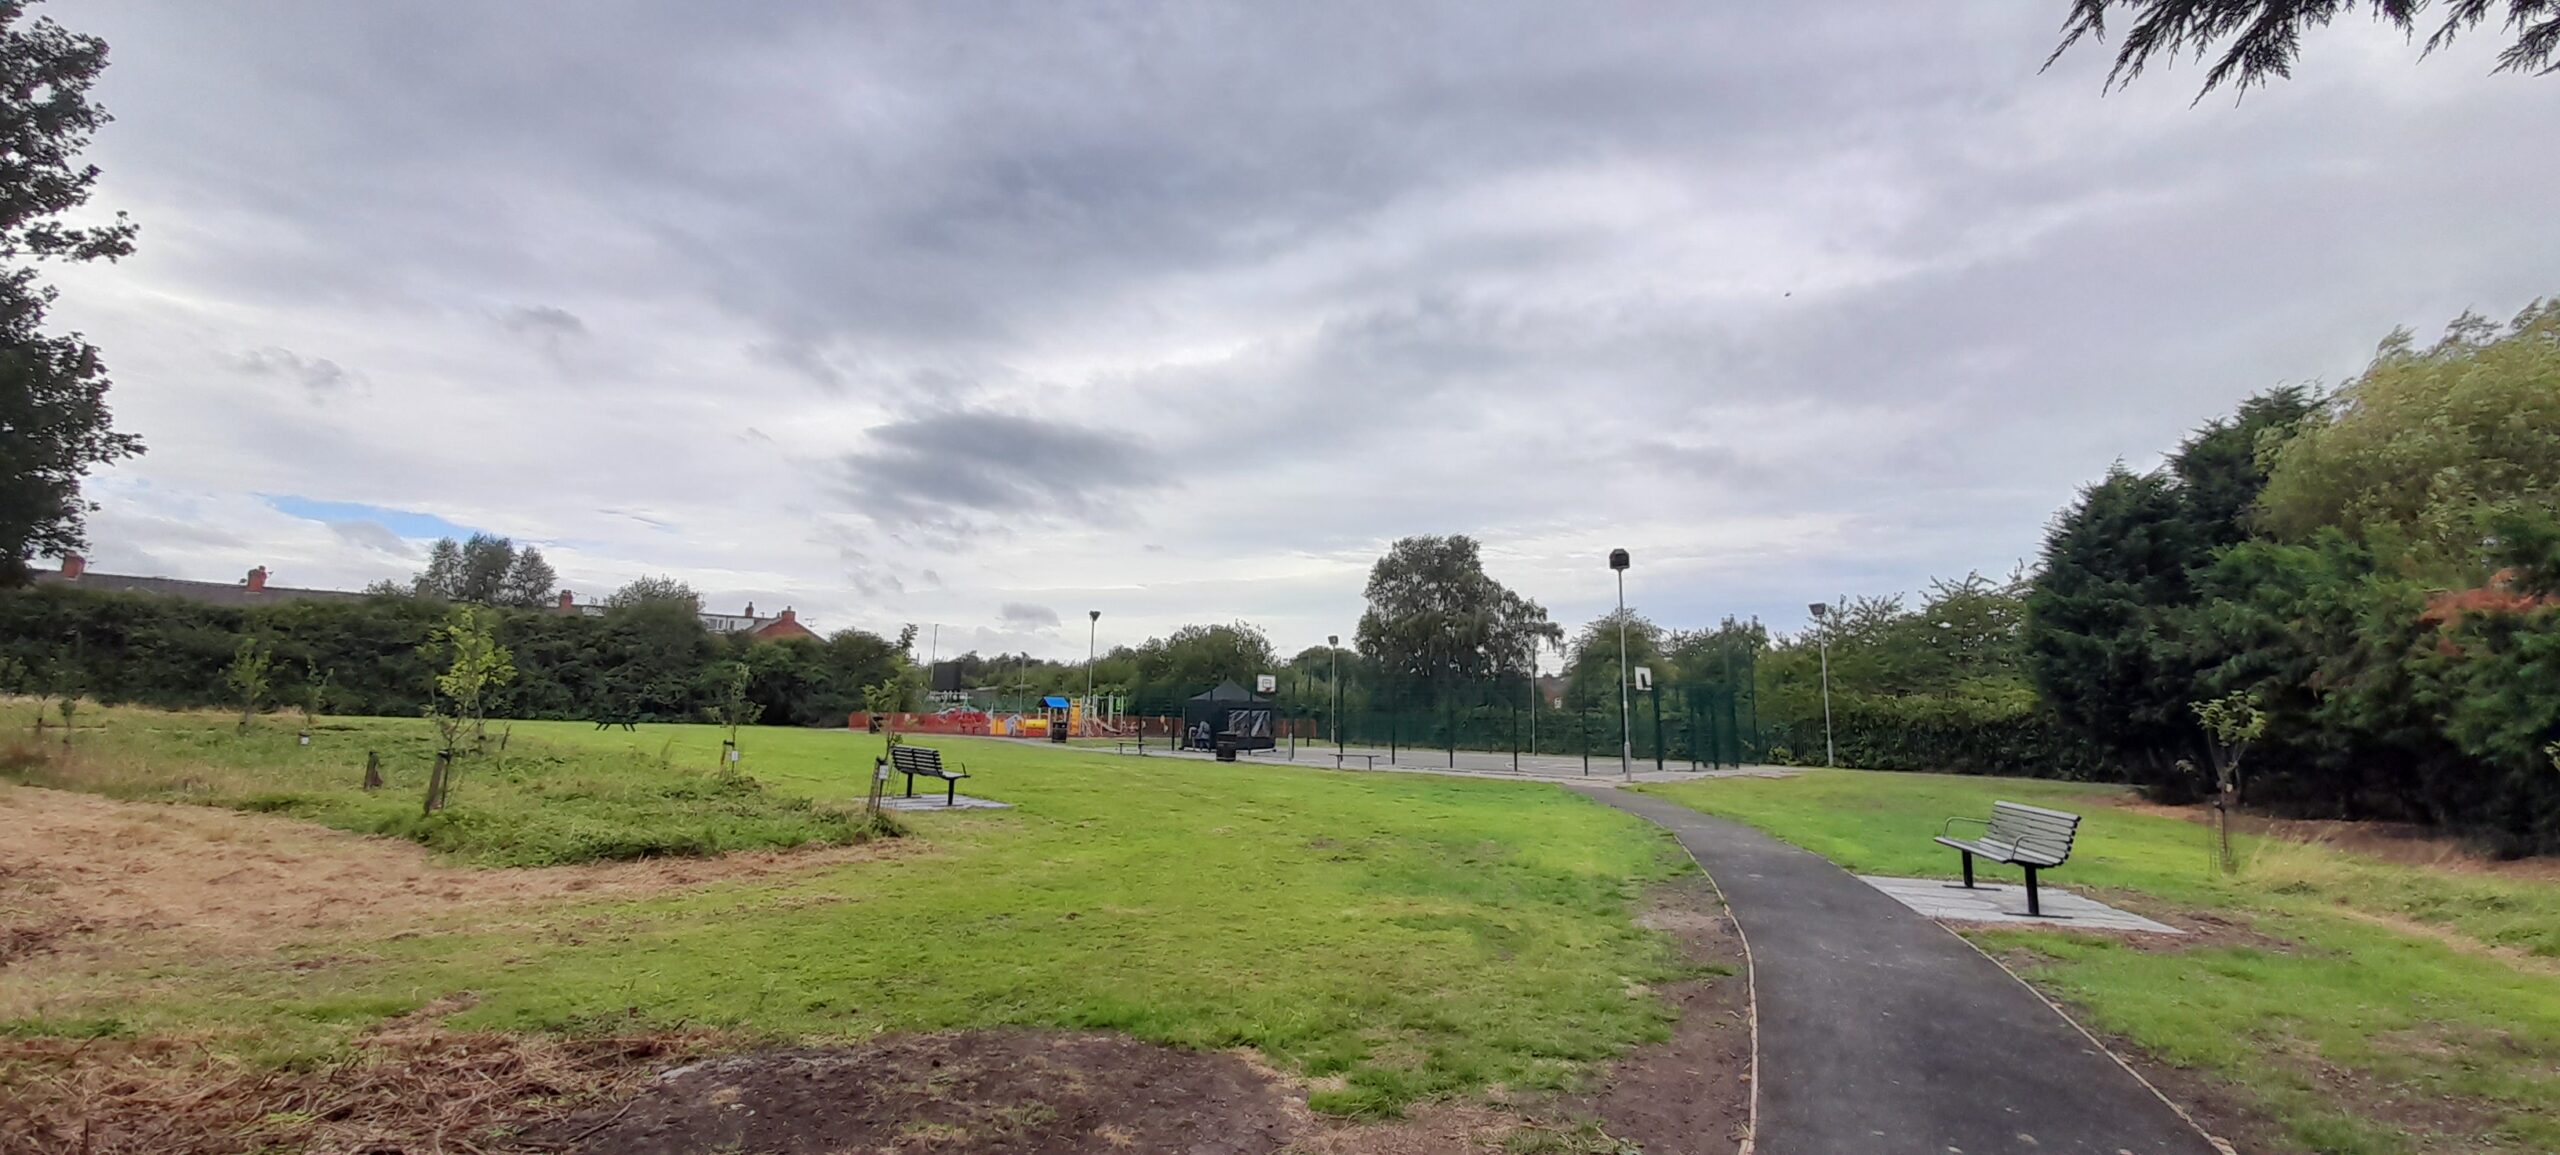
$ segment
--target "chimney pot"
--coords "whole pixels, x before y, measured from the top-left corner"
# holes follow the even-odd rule
[[[260,566],[248,571],[245,582],[247,589],[253,592],[262,592],[266,587],[268,572],[265,567]]]
[[[77,579],[85,572],[86,558],[77,552],[64,554],[61,559],[60,572],[65,579]]]

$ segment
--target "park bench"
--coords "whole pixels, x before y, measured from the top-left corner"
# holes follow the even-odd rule
[[[965,770],[952,770],[944,767],[938,749],[909,745],[891,747],[892,766],[906,776],[905,796],[914,798],[914,780],[919,775],[941,779],[946,785],[946,806],[956,805],[956,782],[969,776]]]
[[[1366,769],[1374,769],[1375,754],[1336,752],[1332,755],[1336,758],[1337,769],[1345,769],[1345,760],[1353,758],[1357,758],[1362,760]]]
[[[636,731],[635,720],[627,715],[598,716],[594,721],[594,729],[601,731],[616,727],[628,731]]]
[[[2029,915],[2041,916],[2037,887],[2037,871],[2061,866],[2069,857],[2081,817],[2071,813],[1997,800],[1990,820],[1960,817],[1948,818],[1935,842],[1958,850],[1962,854],[1963,886],[1973,888],[1973,860],[1976,856],[2024,868]],[[1953,825],[1960,822],[1983,825],[1982,835],[1970,841],[1947,837]]]

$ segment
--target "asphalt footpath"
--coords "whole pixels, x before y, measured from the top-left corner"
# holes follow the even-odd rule
[[[2044,1001],[1961,939],[1826,860],[1744,826],[1630,790],[1588,790],[1597,800],[1665,826],[1696,857],[1723,893],[1751,951],[1759,1032],[1756,1155],[1974,1155],[2054,1153],[2218,1155],[2214,1143]]]

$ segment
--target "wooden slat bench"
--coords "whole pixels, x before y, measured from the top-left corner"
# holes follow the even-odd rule
[[[1963,886],[1974,887],[1973,862],[1975,856],[2024,868],[2029,915],[2041,916],[2037,887],[2037,871],[2061,866],[2070,855],[2081,817],[2071,813],[1997,800],[1990,820],[1958,817],[1948,819],[1935,842],[1958,850],[1962,854]],[[1952,825],[1961,822],[1984,825],[1983,834],[1972,840],[1959,840],[1947,836]]]
[[[952,770],[944,767],[938,749],[909,745],[891,747],[891,760],[894,768],[906,775],[905,796],[914,798],[914,780],[919,775],[941,779],[946,783],[946,807],[956,804],[956,782],[969,776],[965,770]]]

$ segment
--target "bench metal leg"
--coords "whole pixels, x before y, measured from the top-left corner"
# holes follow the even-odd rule
[[[946,779],[947,792],[946,797],[946,807],[950,807],[956,804],[956,779]]]
[[[912,799],[915,796],[913,787],[914,777],[911,772],[906,774],[905,783],[905,797]]]
[[[1968,889],[1973,889],[1975,885],[1973,869],[1973,855],[1969,852],[1960,851],[1962,862],[1963,886]]]
[[[2038,897],[2037,882],[2037,868],[2032,865],[2023,865],[2028,903],[2028,912],[2031,917],[2040,917],[2041,913]]]

